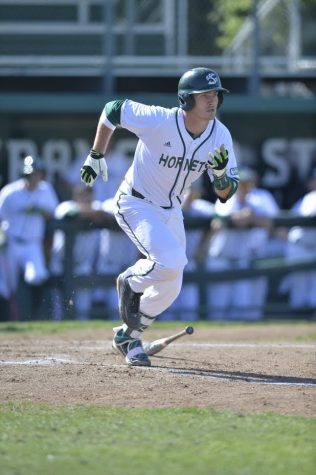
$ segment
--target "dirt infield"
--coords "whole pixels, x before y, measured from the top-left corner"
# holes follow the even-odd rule
[[[152,368],[128,368],[120,355],[114,353],[111,347],[112,330],[80,330],[45,336],[0,334],[0,402],[27,401],[63,404],[68,403],[111,405],[135,407],[209,407],[241,412],[274,412],[292,415],[316,416],[316,323],[282,324],[252,325],[196,329],[193,335],[184,337],[151,358]],[[184,329],[180,322],[178,327],[171,329],[153,328],[146,333],[146,342],[163,337]]]

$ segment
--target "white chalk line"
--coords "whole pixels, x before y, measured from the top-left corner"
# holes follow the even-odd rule
[[[257,376],[233,372],[225,372],[225,374],[220,373],[216,374],[216,371],[195,369],[178,368],[158,367],[152,366],[150,367],[133,367],[132,370],[143,371],[151,371],[162,373],[169,373],[194,378],[200,378],[209,380],[223,380],[234,381],[257,384],[282,385],[291,386],[311,386],[316,387],[316,382],[292,381],[299,378],[295,377]],[[70,359],[65,357],[52,356],[50,357],[29,359],[27,360],[0,360],[0,365],[18,365],[41,366],[59,364],[84,365],[91,365],[91,362],[82,361]],[[126,369],[128,365],[124,364],[124,365],[102,363],[100,364],[92,364],[95,366],[122,369]],[[305,378],[309,380],[313,378]]]
[[[188,342],[175,342],[170,344],[167,348],[177,347],[196,348],[236,348],[273,349],[312,349],[316,350],[316,344],[292,343],[273,343],[275,344],[267,343],[226,343]],[[86,346],[84,345],[76,346],[72,346],[68,349],[74,350],[91,351],[101,351],[108,350],[112,348],[112,342],[106,341],[100,345],[99,341],[95,346],[91,345]],[[148,341],[144,341],[144,344],[149,343]]]
[[[32,366],[39,365],[39,366],[56,364],[77,364],[80,362],[64,357],[59,357],[51,356],[53,357],[48,357],[38,358],[23,360],[0,360],[0,365],[24,365],[28,366],[28,365]]]
[[[180,343],[176,343],[176,345],[181,346],[193,347],[216,348],[249,348],[280,349],[316,349],[316,344],[300,344],[292,343],[294,344],[284,343],[277,343],[273,344],[269,343],[213,343],[188,343],[182,342]]]

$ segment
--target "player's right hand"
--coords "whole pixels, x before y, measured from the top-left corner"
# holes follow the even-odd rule
[[[108,181],[108,174],[107,165],[105,160],[103,156],[100,156],[100,158],[93,158],[93,151],[91,151],[84,163],[80,171],[81,181],[87,186],[92,187],[98,175],[101,175],[104,182]]]

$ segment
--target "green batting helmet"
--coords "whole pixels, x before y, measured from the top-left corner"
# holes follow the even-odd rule
[[[217,72],[208,68],[202,67],[194,68],[184,73],[181,77],[178,84],[178,96],[180,108],[187,111],[191,110],[194,106],[194,94],[212,91],[218,91],[219,102],[218,107],[220,106],[223,100],[223,92],[229,92],[228,90],[222,87],[220,78]]]

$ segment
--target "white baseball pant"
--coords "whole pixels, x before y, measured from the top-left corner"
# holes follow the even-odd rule
[[[40,285],[47,279],[49,275],[46,267],[42,241],[29,241],[19,242],[9,238],[7,248],[2,252],[6,252],[7,262],[6,278],[3,283],[4,285],[3,293],[6,298],[8,298],[11,292],[15,292],[17,290],[20,273],[22,271],[25,282],[31,285]]]
[[[185,250],[185,233],[181,208],[164,209],[143,199],[117,192],[115,202],[116,202],[115,215],[117,222],[145,257],[139,260],[124,272],[125,277],[131,276],[128,281],[133,291],[143,294],[140,301],[140,311],[146,315],[153,317],[157,316],[169,307],[178,295],[181,289],[183,277],[183,270],[187,262]]]

